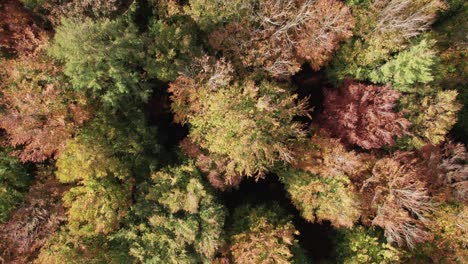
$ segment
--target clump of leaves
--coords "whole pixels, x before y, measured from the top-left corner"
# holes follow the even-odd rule
[[[10,156],[10,150],[7,148],[0,147],[0,224],[4,223],[9,217],[13,209],[20,204],[24,197],[24,193],[31,182],[31,177],[26,166],[22,164],[17,158]]]
[[[294,248],[299,247],[295,235],[299,234],[293,224],[290,216],[286,215],[284,211],[278,205],[274,204],[273,206],[268,206],[264,205],[255,207],[248,205],[236,208],[233,215],[234,223],[230,230],[230,250],[232,257],[233,263],[295,263],[296,257],[294,254]]]
[[[428,227],[435,237],[434,241],[418,245],[413,252],[409,254],[408,258],[413,261],[422,260],[428,262],[430,261],[436,263],[465,263],[468,259],[468,254],[466,250],[466,246],[468,243],[468,209],[466,208],[466,204],[461,203],[449,204],[445,203],[438,206],[431,218],[432,221],[428,224]]]
[[[325,91],[324,111],[321,116],[321,121],[323,125],[330,133],[341,138],[344,143],[350,145],[357,145],[365,149],[373,149],[388,145],[392,146],[395,145],[395,137],[400,137],[407,133],[410,123],[407,119],[403,117],[403,113],[394,111],[395,106],[400,94],[389,86],[383,86],[367,85],[348,81],[337,90],[329,89]]]
[[[3,1],[0,7],[0,56],[12,54],[13,55],[22,55],[33,54],[39,46],[41,46],[47,37],[46,32],[37,26],[31,13],[27,11],[19,1]],[[5,50],[6,54],[3,54]]]
[[[402,258],[403,252],[387,243],[382,240],[379,232],[371,228],[366,228],[361,226],[357,226],[352,229],[339,229],[335,240],[336,246],[336,261],[339,263],[351,264],[366,263],[394,263],[399,262]]]
[[[420,148],[429,143],[435,145],[437,145],[444,141],[447,134],[453,127],[457,120],[457,113],[461,108],[461,104],[456,101],[458,94],[456,90],[447,90],[445,91],[439,91],[434,95],[428,95],[421,98],[415,95],[411,96],[405,96],[402,100],[401,105],[406,110],[408,119],[412,122],[412,126],[410,130],[412,135],[409,144],[417,148]]]
[[[306,220],[310,222],[320,222],[327,220],[331,222],[334,227],[346,227],[350,228],[360,218],[360,201],[349,179],[345,176],[339,174],[323,177],[317,176],[305,171],[289,168],[278,173],[279,178],[285,185],[292,202]]]
[[[0,226],[0,253],[3,261],[10,263],[30,263],[36,258],[37,253],[48,239],[66,220],[66,211],[62,204],[61,198],[63,193],[69,188],[60,184],[53,176],[53,167],[39,166],[35,173],[35,182],[31,186],[25,196],[24,201],[18,209],[11,214],[11,218],[7,222]]]
[[[368,164],[371,159],[372,158],[368,155],[356,153],[355,151],[348,151],[339,139],[330,137],[326,131],[322,130],[312,136],[308,143],[298,146],[297,154],[297,158],[293,165],[295,167],[309,172],[315,175],[320,175],[324,177],[333,177],[337,175],[344,175],[351,179],[363,176],[368,168]]]
[[[203,180],[202,174],[196,167],[192,161],[187,161],[178,166],[165,168],[152,175],[152,183],[147,186],[145,196],[134,206],[134,210],[143,222],[122,231],[120,236],[130,243],[130,254],[141,262],[148,263],[190,263],[209,262],[213,260],[216,253],[223,243],[222,231],[225,217],[225,209],[217,200],[210,188]]]
[[[40,251],[40,253],[33,263],[42,264],[69,263],[71,264],[94,263],[133,263],[134,260],[127,253],[127,248],[123,245],[116,242],[110,241],[101,235],[93,237],[78,237],[64,228],[62,228],[49,238],[47,242]]]

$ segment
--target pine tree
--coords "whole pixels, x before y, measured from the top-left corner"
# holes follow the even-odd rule
[[[426,39],[422,39],[419,43],[410,47],[409,49],[399,53],[393,58],[389,60],[379,68],[372,71],[369,75],[370,80],[375,83],[391,83],[394,88],[402,92],[412,92],[415,84],[426,84],[434,80],[432,72],[434,68],[435,60],[435,53],[432,49],[434,43]]]

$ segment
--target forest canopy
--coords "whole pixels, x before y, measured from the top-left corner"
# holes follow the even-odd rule
[[[468,3],[462,0],[43,0],[1,0],[0,5],[0,213],[0,263],[153,264],[208,263],[219,264],[400,263],[468,263],[468,86],[467,55]]]

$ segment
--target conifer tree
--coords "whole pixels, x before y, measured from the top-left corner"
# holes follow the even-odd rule
[[[108,106],[119,107],[126,105],[130,102],[141,102],[147,100],[151,92],[150,88],[145,84],[143,68],[145,64],[146,56],[145,39],[139,36],[137,27],[130,21],[124,17],[120,17],[114,20],[104,19],[95,20],[87,19],[82,20],[76,19],[65,19],[60,26],[56,28],[53,44],[49,50],[54,57],[64,62],[64,73],[70,78],[73,89],[81,91],[85,91],[88,98],[96,99]]]
[[[2,147],[0,147],[0,224],[6,221],[14,208],[21,202],[24,197],[24,194],[31,181],[31,177],[28,172],[26,166],[22,164],[17,158],[10,156],[10,149]]]
[[[220,204],[208,185],[204,181],[202,175],[192,161],[187,161],[178,166],[164,168],[152,175],[152,181],[145,190],[145,194],[141,196],[139,202],[135,205],[133,210],[142,221],[122,231],[120,236],[130,243],[130,254],[143,263],[207,263],[214,259],[216,253],[223,244],[223,227],[226,213],[224,207]]]
[[[408,92],[412,91],[415,84],[426,84],[434,80],[433,73],[435,62],[435,53],[432,49],[433,43],[427,39],[423,39],[417,44],[412,46],[407,50],[400,52],[393,58],[389,60],[379,68],[372,71],[369,75],[370,80],[375,83],[391,83],[394,88],[402,92]]]

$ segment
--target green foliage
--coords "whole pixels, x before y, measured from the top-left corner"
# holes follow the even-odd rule
[[[143,74],[142,68],[145,64],[146,56],[145,38],[139,35],[136,26],[129,22],[123,17],[114,20],[104,19],[93,21],[89,19],[82,21],[75,19],[64,19],[56,31],[53,44],[48,51],[55,57],[65,63],[64,73],[69,76],[74,89],[86,91],[89,98],[98,99],[106,105],[114,107],[121,107],[133,101],[138,102],[147,100],[151,91],[142,78]]]
[[[186,64],[201,54],[201,48],[197,46],[198,34],[195,23],[187,17],[179,16],[174,16],[165,20],[153,20],[150,25],[149,30],[149,42],[146,48],[148,51],[148,61],[146,66],[146,70],[149,76],[157,78],[164,81],[174,81]]]
[[[430,82],[434,79],[432,72],[435,62],[435,52],[432,50],[433,42],[423,38],[419,43],[410,47],[409,49],[399,53],[379,68],[372,71],[369,75],[370,80],[375,83],[392,83],[393,87],[402,92],[408,92],[412,90],[412,86],[416,84],[426,84]]]
[[[457,112],[461,109],[461,105],[456,100],[458,94],[456,90],[448,90],[444,91],[440,91],[434,96],[429,95],[422,98],[422,99],[418,96],[408,96],[402,99],[402,105],[407,112],[408,118],[413,125],[411,129],[412,135],[409,144],[417,148],[420,148],[426,144],[429,143],[433,145],[437,145],[445,140],[446,134],[450,131],[457,120]]]
[[[126,249],[125,245],[110,241],[103,236],[98,236],[89,238],[77,237],[65,229],[58,231],[51,237],[43,248],[42,248],[38,257],[34,262],[38,264],[59,264],[63,263],[78,264],[88,263],[91,264],[112,264],[133,263],[133,259],[126,254]]]
[[[426,82],[429,78],[427,71],[434,59],[434,52],[428,49],[433,43],[422,41],[418,45],[411,44],[412,39],[428,29],[435,20],[438,12],[445,8],[445,3],[440,0],[420,0],[416,1],[398,0],[385,0],[372,2],[356,0],[350,1],[353,6],[353,15],[356,20],[356,26],[354,32],[355,37],[341,46],[327,69],[327,74],[334,84],[338,84],[348,77],[359,80],[372,80],[378,82],[389,82],[400,84],[412,83],[419,80]],[[399,56],[399,52],[408,48],[410,46],[414,46]],[[423,58],[411,57],[411,54],[423,55]],[[406,74],[405,70],[412,70]],[[397,77],[395,81],[390,77]],[[395,55],[394,61],[390,62]],[[423,62],[422,66],[417,64]]]
[[[352,185],[350,181],[346,176],[338,175],[334,175],[330,177],[322,177],[314,175],[308,172],[291,168],[279,172],[278,175],[284,184],[292,202],[306,220],[311,222],[327,220],[337,227],[352,227],[354,223],[358,220],[360,215],[359,202],[358,198],[355,193]]]
[[[272,206],[265,206],[265,205],[254,207],[248,205],[236,208],[233,215],[234,222],[230,230],[230,250],[233,258],[233,262],[238,264],[245,263],[308,263],[298,261],[306,261],[306,257],[302,254],[295,236],[299,234],[292,222],[291,216],[286,214],[284,210],[276,204]]]
[[[217,251],[223,243],[222,230],[224,224],[225,210],[204,181],[201,174],[192,161],[188,161],[176,167],[169,167],[152,174],[152,184],[147,187],[146,193],[134,207],[134,211],[143,219],[142,223],[133,225],[119,235],[130,243],[130,254],[143,263],[208,263],[213,260]]]
[[[134,120],[128,123],[123,122],[111,117],[99,117],[76,138],[69,142],[66,148],[58,160],[56,175],[61,182],[78,182],[79,186],[72,188],[64,197],[65,206],[69,207],[68,224],[70,231],[82,235],[90,235],[102,233],[106,234],[118,228],[131,204],[131,192],[135,179],[142,178],[148,174],[152,160],[158,148],[151,130],[144,127],[144,118],[139,117],[138,112],[133,112]]]
[[[71,189],[63,197],[64,204],[68,209],[68,227],[72,233],[85,236],[92,236],[95,234],[107,234],[118,229],[120,223],[127,214],[127,211],[131,204],[131,181],[122,185],[116,178],[106,177],[107,178],[96,180],[88,180],[83,182],[83,186],[78,186]]]
[[[351,264],[366,263],[398,263],[401,259],[402,253],[399,249],[395,248],[383,241],[381,237],[380,232],[360,226],[356,226],[354,229],[339,229],[338,234],[335,239],[336,247],[335,251],[336,253],[336,259],[337,263]]]
[[[206,31],[211,31],[221,24],[231,21],[240,19],[243,17],[248,18],[252,9],[252,5],[257,1],[253,0],[234,0],[230,1],[216,0],[191,0],[188,5],[184,7],[185,13],[189,15],[196,21],[200,28]]]
[[[2,147],[0,147],[0,224],[7,220],[11,212],[16,206],[20,204],[23,198],[23,194],[27,189],[31,181],[31,177],[27,171],[26,168],[17,158],[10,156],[9,150]]]

